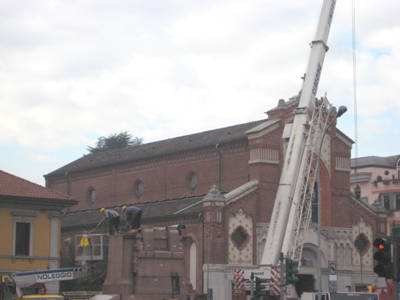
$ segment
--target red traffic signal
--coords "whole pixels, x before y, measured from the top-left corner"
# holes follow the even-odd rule
[[[375,261],[376,259],[376,264],[374,268],[374,272],[380,277],[391,278],[393,277],[393,267],[391,261],[391,240],[389,237],[385,236],[386,237],[376,238],[373,244],[377,249],[373,257]]]

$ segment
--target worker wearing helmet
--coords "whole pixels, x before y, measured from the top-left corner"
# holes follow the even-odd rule
[[[108,209],[102,208],[101,207],[100,212],[103,216],[104,214],[104,218],[102,222],[106,220],[108,221],[109,227],[109,234],[112,235],[114,234],[114,228],[117,233],[119,232],[120,216],[118,212],[112,209]]]
[[[122,212],[125,214],[127,222],[129,227],[128,229],[135,230],[139,229],[141,225],[141,223],[142,209],[139,208],[135,206],[130,206],[128,207],[124,205],[122,208]]]

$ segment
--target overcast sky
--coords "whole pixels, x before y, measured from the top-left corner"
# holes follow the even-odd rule
[[[299,93],[309,54],[309,42],[313,39],[319,16],[322,0],[231,0],[227,1],[209,0],[165,0],[117,1],[93,0],[45,1],[1,0],[0,5],[0,95],[1,99],[0,138],[0,169],[40,184],[45,184],[42,176],[86,154],[88,145],[93,146],[99,136],[126,131],[149,142],[266,118],[264,112],[276,106],[280,98],[286,99]],[[398,98],[400,83],[400,0],[356,0],[357,48],[358,148],[359,156],[375,155],[380,156],[400,154],[400,102]],[[345,105],[350,109],[338,122],[338,127],[354,140],[353,79],[352,75],[351,0],[338,0],[328,43],[330,47],[323,67],[318,96],[326,95],[335,106]]]

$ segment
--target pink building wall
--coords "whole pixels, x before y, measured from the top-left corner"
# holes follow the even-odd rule
[[[396,157],[394,156],[385,158],[377,157],[382,160],[382,165],[370,166],[368,164],[368,159],[371,163],[376,157],[367,157],[359,159],[361,161],[352,160],[351,183],[351,189],[354,193],[358,183],[361,192],[360,197],[361,199],[371,205],[375,205],[380,202],[384,206],[384,195],[393,194],[391,200],[391,208],[387,211],[388,215],[387,220],[387,227],[386,232],[390,235],[390,227],[393,222],[400,224],[400,156]],[[395,200],[397,196],[399,200]]]

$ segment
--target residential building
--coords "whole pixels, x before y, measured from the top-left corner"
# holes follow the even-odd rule
[[[388,214],[387,233],[390,234],[390,227],[393,222],[400,224],[400,155],[395,155],[384,157],[374,156],[369,156],[352,159],[351,164],[352,170],[350,180],[352,190],[359,196],[362,201],[374,206],[377,209]]]
[[[28,181],[16,176],[0,170],[0,235],[1,239],[0,248],[0,274],[4,275],[8,275],[14,272],[24,271],[54,269],[59,267],[60,249],[60,216],[65,208],[70,208],[78,202],[68,196]],[[49,284],[46,286],[49,291],[57,292],[58,284]]]

